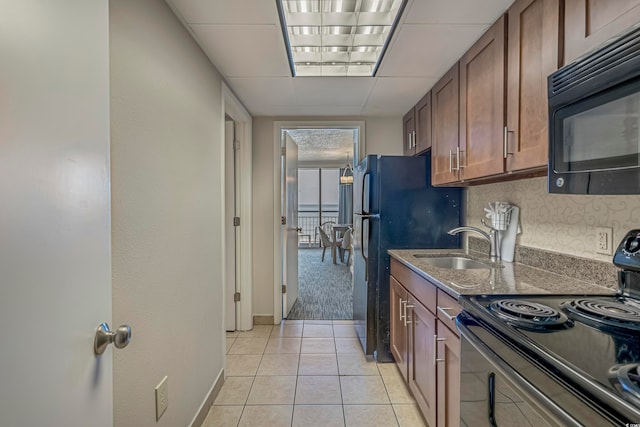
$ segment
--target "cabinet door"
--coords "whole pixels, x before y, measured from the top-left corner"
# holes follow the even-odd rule
[[[407,328],[405,319],[407,299],[407,292],[401,284],[391,275],[390,282],[390,341],[391,351],[398,367],[403,376],[404,380],[408,381],[407,348]]]
[[[503,15],[472,47],[460,60],[460,149],[461,179],[465,180],[493,175],[504,172],[503,144],[503,132],[505,121],[505,19]]]
[[[460,425],[460,382],[461,378],[460,371],[460,350],[461,346],[459,337],[442,323],[439,319],[437,322],[437,383],[437,427],[456,427]]]
[[[415,154],[415,119],[414,110],[413,108],[403,117],[403,152],[405,156],[411,156]]]
[[[432,185],[451,183],[458,181],[458,174],[454,160],[459,144],[459,73],[458,62],[434,85],[431,92],[432,96]]]
[[[548,160],[548,121],[547,76],[558,69],[560,3],[556,0],[517,0],[508,11],[508,48],[507,129],[504,152],[507,162],[507,170],[512,171],[535,168],[546,167]]]
[[[409,329],[408,327],[409,337],[408,359],[409,369],[409,386],[429,426],[435,426],[436,418],[436,389],[435,366],[435,348],[436,320],[434,315],[416,300],[410,297],[407,310]]]
[[[414,109],[416,133],[415,150],[416,154],[422,153],[431,147],[431,122],[432,118],[431,116],[432,112],[431,105],[431,92],[428,92],[416,105]]]
[[[569,63],[588,51],[603,43],[628,27],[640,21],[640,0],[565,0],[565,23],[564,27],[565,41],[565,64]]]

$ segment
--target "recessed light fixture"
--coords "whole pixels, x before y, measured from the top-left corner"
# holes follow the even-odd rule
[[[390,39],[408,0],[276,0],[293,76],[375,76]]]

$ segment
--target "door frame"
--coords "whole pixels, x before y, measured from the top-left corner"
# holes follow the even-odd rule
[[[320,129],[324,128],[333,129],[358,129],[358,138],[355,142],[355,150],[358,154],[358,162],[354,161],[354,166],[363,158],[366,152],[365,147],[365,120],[351,121],[334,120],[320,121],[305,120],[303,121],[275,121],[273,125],[274,132],[273,141],[273,184],[274,192],[273,196],[274,206],[273,243],[274,262],[273,267],[274,274],[273,277],[273,302],[274,324],[280,324],[283,316],[282,303],[282,254],[280,237],[281,229],[280,218],[285,214],[282,212],[281,171],[280,165],[281,155],[281,134],[283,130],[296,129]]]
[[[237,177],[238,214],[240,218],[240,223],[236,245],[237,269],[236,280],[238,284],[237,290],[241,295],[241,300],[236,303],[236,330],[249,330],[253,328],[252,304],[253,288],[253,267],[252,250],[253,244],[252,213],[252,117],[227,85],[222,81],[222,124],[227,114],[235,123],[235,136],[239,146],[237,153],[239,170]],[[223,227],[231,222],[234,218],[226,218],[226,213],[222,214]],[[222,264],[224,269],[227,255],[224,246],[224,239],[222,239],[223,248],[222,253],[223,257]],[[224,167],[221,172],[225,186],[234,184],[224,181]],[[224,141],[224,125],[222,127],[222,141]],[[226,277],[226,271],[222,271],[222,277]],[[223,292],[223,297],[226,302],[226,296]]]

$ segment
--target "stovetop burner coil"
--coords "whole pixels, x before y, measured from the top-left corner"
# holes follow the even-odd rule
[[[561,307],[576,316],[582,319],[586,319],[601,325],[640,331],[640,308],[630,303],[599,299],[579,299],[568,301],[561,304]]]
[[[539,330],[553,330],[562,327],[570,326],[567,316],[563,313],[551,307],[542,304],[516,299],[505,299],[496,301],[490,304],[489,308],[501,318],[511,324],[516,326]]]

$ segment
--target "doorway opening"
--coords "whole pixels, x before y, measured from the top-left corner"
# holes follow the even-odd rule
[[[353,159],[360,158],[359,154],[362,126],[315,126],[291,127],[281,126],[280,131],[280,185],[279,204],[283,219],[280,234],[280,267],[282,284],[280,309],[282,318],[302,320],[352,320],[352,297],[351,241],[353,218]],[[297,165],[295,172],[291,170],[291,161]],[[298,155],[292,160],[292,151]]]

